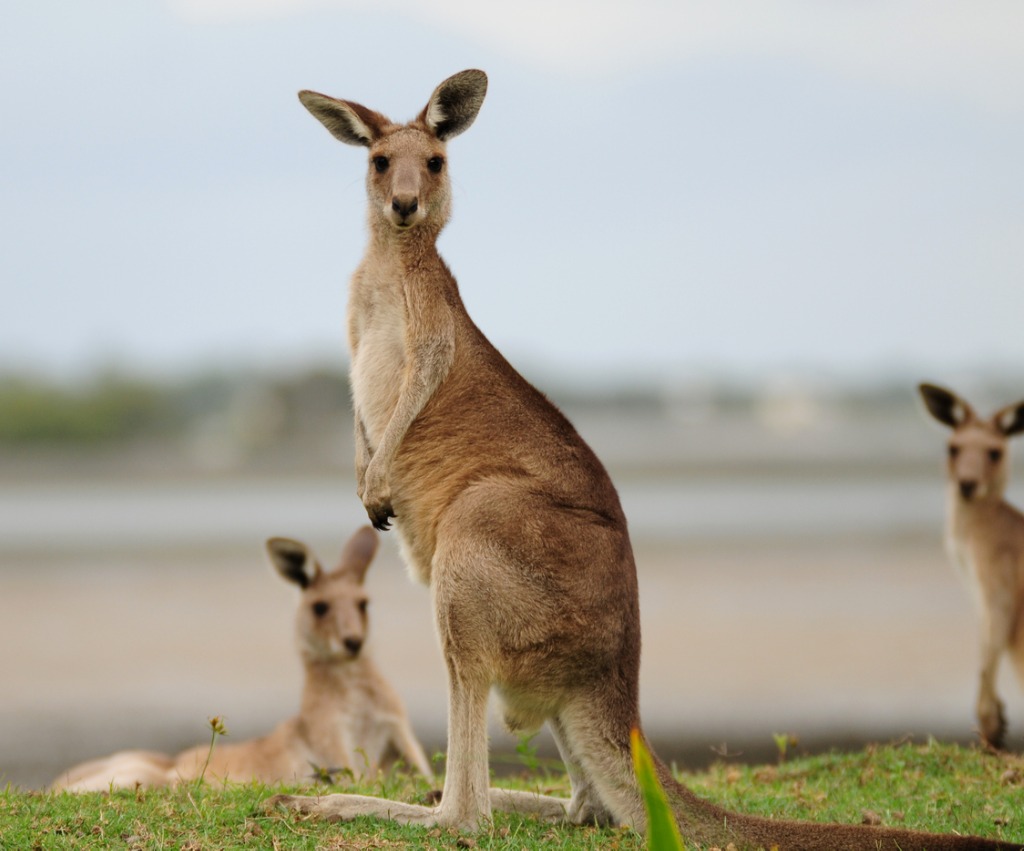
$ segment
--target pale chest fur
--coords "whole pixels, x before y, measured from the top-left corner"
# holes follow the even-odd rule
[[[334,674],[307,684],[301,720],[304,732],[300,746],[309,760],[326,767],[351,769],[356,775],[375,772],[388,753],[394,730],[401,720],[401,712],[388,695],[381,692],[380,676],[366,660],[354,664],[342,674]]]
[[[945,548],[949,557],[964,579],[968,580],[973,572],[969,551],[968,533],[969,525],[960,508],[958,498],[955,492],[950,491],[947,500],[944,542]]]
[[[359,267],[351,281],[348,310],[349,343],[351,356],[350,377],[353,402],[372,449],[376,446],[395,408],[400,392],[406,361],[406,306],[400,282],[400,271],[395,264],[369,260]]]
[[[1024,516],[1004,501],[965,504],[952,490],[947,510],[946,549],[960,571],[983,613],[992,600],[1008,596],[1023,599],[1024,589]]]
[[[970,592],[977,607],[982,608],[983,601],[978,569],[978,550],[977,543],[974,539],[976,534],[976,520],[970,511],[966,509],[955,490],[951,489],[947,498],[947,510],[945,540],[945,548],[960,577]]]

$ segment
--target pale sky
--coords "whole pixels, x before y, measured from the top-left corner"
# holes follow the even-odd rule
[[[491,88],[477,123],[449,146],[456,209],[440,244],[476,322],[513,362],[534,374],[543,368],[584,378],[706,372],[754,377],[786,371],[864,375],[917,374],[941,381],[969,372],[1021,371],[1024,354],[1024,3],[926,0],[844,2],[643,0],[498,4],[452,0],[400,3],[393,0],[103,0],[89,3],[13,0],[0,15],[0,218],[0,370],[31,368],[69,377],[108,365],[162,373],[206,367],[343,361],[345,288],[364,244],[363,151],[336,143],[301,107],[294,93],[307,87],[363,103],[400,120],[414,116],[439,80],[468,66],[487,70]]]

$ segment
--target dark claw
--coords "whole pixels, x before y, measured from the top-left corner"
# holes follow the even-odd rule
[[[391,528],[390,519],[395,516],[392,507],[388,506],[376,511],[368,511],[369,518],[373,527],[379,531],[386,531]]]

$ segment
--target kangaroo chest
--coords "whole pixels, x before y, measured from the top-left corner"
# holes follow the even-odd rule
[[[314,762],[334,768],[350,768],[358,775],[379,767],[388,745],[393,719],[391,707],[382,704],[376,697],[371,684],[358,680],[342,685],[336,682],[304,708],[305,744]],[[347,672],[344,676],[358,678],[364,675]]]
[[[998,566],[995,561],[1001,552],[1005,552],[1005,542],[1000,534],[998,507],[986,506],[965,506],[954,491],[950,491],[947,522],[946,549],[968,588],[977,607],[984,612],[987,589],[995,579],[994,572]]]
[[[358,271],[353,279],[349,303],[350,383],[356,413],[365,430],[371,450],[375,448],[395,408],[401,388],[406,362],[406,306],[396,270],[371,268]]]

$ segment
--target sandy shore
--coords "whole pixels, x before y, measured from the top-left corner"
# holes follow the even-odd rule
[[[809,748],[915,734],[970,740],[977,648],[976,621],[967,593],[945,560],[937,541],[873,543],[748,541],[731,545],[683,546],[637,542],[644,637],[642,708],[648,732],[669,755],[691,763],[709,760],[714,745],[755,758],[771,755],[773,732],[795,732]],[[233,737],[259,733],[295,710],[300,676],[292,639],[293,592],[265,565],[259,546],[198,550],[164,548],[157,555],[127,550],[6,557],[0,611],[3,684],[0,700],[0,780],[31,788],[46,783],[64,766],[120,748],[142,747],[172,750],[204,740],[208,716],[223,715]],[[372,594],[372,651],[407,702],[415,726],[430,749],[444,748],[444,674],[433,636],[427,592],[409,581],[389,540],[367,578]],[[1012,732],[1024,727],[1024,700],[1007,670],[1002,680]],[[493,751],[510,751],[514,744],[495,721]],[[321,546],[326,561],[336,555]]]

